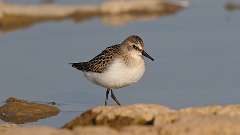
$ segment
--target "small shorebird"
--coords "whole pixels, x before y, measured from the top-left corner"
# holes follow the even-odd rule
[[[138,81],[143,75],[145,70],[145,66],[143,56],[147,57],[153,61],[154,59],[144,51],[144,45],[143,41],[140,37],[135,35],[131,35],[125,39],[122,43],[108,47],[104,50],[98,55],[89,61],[88,62],[70,63],[73,67],[77,69],[82,71],[87,79],[96,84],[106,88],[106,92],[105,105],[107,105],[107,103],[109,92],[111,92],[111,96],[114,101],[120,106],[120,103],[114,94],[113,89],[121,88],[132,84]]]

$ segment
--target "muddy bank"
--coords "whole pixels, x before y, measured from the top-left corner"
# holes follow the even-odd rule
[[[98,17],[103,20],[104,24],[111,25],[122,25],[129,22],[134,21],[144,20],[145,21],[154,19],[167,15],[174,14],[181,10],[185,8],[185,5],[178,3],[173,3],[166,0],[122,0],[120,1],[106,1],[101,4],[97,5],[59,5],[55,4],[33,5],[19,5],[3,3],[0,2],[0,30],[3,32],[13,31],[19,29],[26,28],[39,23],[50,21],[56,21],[71,20],[75,22],[80,22],[91,19],[91,18]]]
[[[97,135],[101,134],[122,135],[220,135],[218,134],[227,135],[235,135],[240,134],[240,105],[212,106],[189,108],[182,109],[178,110],[174,110],[164,106],[159,105],[147,104],[138,104],[134,105],[125,106],[121,107],[115,106],[106,107],[102,106],[93,108],[88,110],[72,120],[66,124],[61,129],[50,127],[37,126],[33,127],[24,127],[24,125],[19,126],[17,125],[0,125],[0,135],[31,135],[33,134],[38,135],[50,135],[54,134],[65,135]]]
[[[57,115],[60,111],[56,106],[55,106],[44,104],[35,103],[20,99],[14,98],[15,97],[11,97],[7,99],[5,104],[4,105],[0,107],[0,119],[6,122],[8,122],[20,124],[37,121],[37,120],[46,118]]]

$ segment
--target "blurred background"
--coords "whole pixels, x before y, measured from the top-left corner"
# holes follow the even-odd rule
[[[119,43],[129,35],[136,34],[144,39],[145,47],[149,54],[155,58],[154,63],[146,59],[146,71],[143,78],[137,84],[115,91],[122,104],[147,103],[156,103],[175,108],[219,104],[233,104],[240,103],[240,17],[240,0],[176,0],[172,1],[162,0],[114,0],[110,1],[96,0],[0,0],[0,102],[11,96],[39,102],[55,101],[62,110],[60,115],[34,123],[59,127],[86,109],[94,106],[103,105],[105,96],[105,92],[103,88],[92,84],[85,79],[82,73],[72,68],[68,63],[89,60],[108,46]],[[125,9],[127,3],[130,9]]]

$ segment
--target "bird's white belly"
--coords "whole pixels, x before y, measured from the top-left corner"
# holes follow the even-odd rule
[[[133,66],[128,66],[122,61],[118,59],[113,62],[107,70],[102,73],[86,72],[84,72],[84,74],[88,80],[92,81],[93,82],[106,88],[116,89],[119,88],[130,85],[131,84],[136,82],[143,76],[145,69],[144,61],[141,58],[138,63]]]

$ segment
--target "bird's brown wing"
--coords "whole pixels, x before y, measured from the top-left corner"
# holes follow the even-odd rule
[[[92,59],[88,62],[74,63],[72,63],[72,65],[73,67],[83,71],[90,72],[102,73],[103,72],[107,69],[108,65],[110,65],[113,60],[113,59],[116,55],[120,55],[120,45],[115,45],[108,47],[104,50],[98,55]]]

